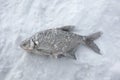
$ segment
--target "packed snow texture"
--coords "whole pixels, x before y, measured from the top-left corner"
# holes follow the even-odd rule
[[[0,80],[120,80],[120,1],[118,0],[0,0]],[[51,28],[59,27],[65,25],[75,25],[76,27],[74,31],[74,33],[81,35],[88,35],[94,32],[101,31],[103,32],[103,35],[97,40],[95,42],[99,47],[101,49],[102,55],[99,55],[95,53],[91,50],[86,47],[81,45],[77,51],[76,52],[77,60],[72,59],[68,58],[55,59],[27,53],[22,49],[19,46],[20,42],[26,38],[30,37],[30,36],[39,31],[42,31]]]

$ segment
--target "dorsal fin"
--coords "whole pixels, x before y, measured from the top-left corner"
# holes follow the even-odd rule
[[[71,31],[76,27],[71,25],[70,25],[66,25],[68,26],[64,26],[57,29],[61,29],[61,30],[70,32]]]

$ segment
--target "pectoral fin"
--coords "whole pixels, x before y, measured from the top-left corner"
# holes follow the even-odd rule
[[[57,59],[57,58],[61,58],[67,56],[62,52],[58,52],[56,53],[52,53],[52,56]]]
[[[50,55],[51,53],[51,51],[50,50],[40,49],[35,49],[39,52],[42,52],[46,55]]]

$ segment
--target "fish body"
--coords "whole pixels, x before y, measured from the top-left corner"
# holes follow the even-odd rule
[[[100,50],[99,49],[93,41],[94,39],[100,37],[101,33],[99,32],[93,34],[88,36],[83,36],[73,33],[72,32],[72,31],[74,27],[72,26],[63,26],[65,27],[50,29],[43,31],[37,33],[31,37],[23,41],[20,46],[25,50],[28,52],[34,53],[41,54],[42,51],[44,54],[45,55],[51,55],[55,57],[56,58],[63,56],[71,55],[75,60],[76,58],[76,57],[74,53],[75,53],[77,47],[81,44],[85,44],[89,47],[93,49],[95,52],[100,53]],[[91,44],[92,42],[92,46]]]

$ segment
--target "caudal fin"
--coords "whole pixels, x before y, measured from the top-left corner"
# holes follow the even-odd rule
[[[97,32],[95,33],[94,33],[90,35],[85,37],[85,44],[95,52],[99,54],[101,54],[100,50],[96,44],[95,45],[94,40],[98,39],[102,34],[102,32]]]

